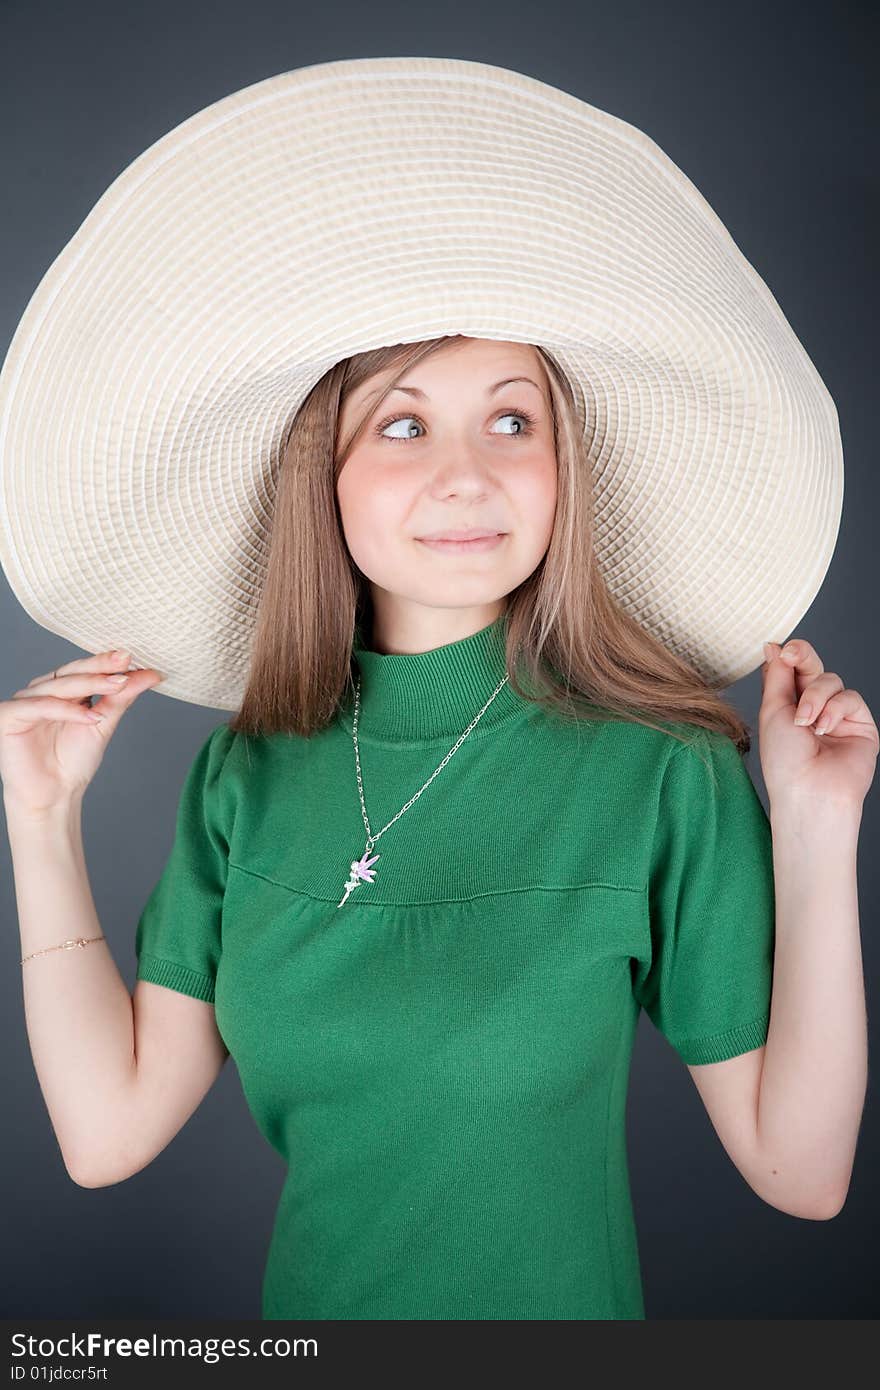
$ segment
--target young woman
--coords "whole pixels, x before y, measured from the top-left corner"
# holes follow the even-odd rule
[[[842,505],[842,448],[835,404],[777,302],[694,184],[642,130],[528,75],[468,60],[409,56],[338,60],[278,74],[225,97],[168,132],[119,175],[47,271],[18,326],[0,376],[0,561],[28,612],[86,652],[124,640],[131,651],[86,656],[36,678],[0,706],[0,760],[20,915],[26,1018],[37,1073],[69,1173],[81,1184],[115,1183],[144,1166],[179,1130],[232,1054],[256,1123],[288,1164],[261,1292],[266,1318],[641,1318],[644,1312],[626,1170],[623,1115],[634,1026],[643,1008],[689,1068],[724,1148],[761,1200],[802,1218],[828,1218],[846,1197],[864,1094],[867,1054],[856,891],[857,828],[879,747],[872,715],[805,639],[767,648],[759,729],[768,817],[743,765],[749,730],[718,692],[758,665],[760,645],[806,613],[830,563]],[[146,688],[232,714],[205,739],[184,780],[173,848],[138,924],[134,998],[112,961],[92,904],[79,829],[82,796],[123,713]],[[465,547],[442,540],[473,527],[496,535]]]
[[[0,707],[0,761],[18,894],[28,1031],[40,1084],[71,1177],[88,1187],[116,1183],[145,1167],[184,1125],[231,1054],[256,1124],[288,1165],[261,1290],[265,1319],[636,1319],[645,1317],[624,1143],[627,1082],[637,1018],[643,1008],[687,1065],[729,1157],[761,1200],[801,1218],[826,1219],[841,1208],[849,1182],[865,1087],[865,1021],[854,869],[860,809],[874,770],[878,733],[862,698],[825,669],[806,639],[769,651],[759,726],[769,819],[742,762],[749,730],[709,683],[614,601],[595,560],[591,475],[570,384],[549,352],[526,343],[454,336],[363,352],[334,364],[304,399],[286,441],[247,688],[240,708],[205,740],[185,778],[172,851],[137,926],[138,977],[132,1001],[101,933],[89,891],[78,820],[83,795],[123,714],[163,673],[134,668],[117,690],[127,653],[91,655],[36,678]],[[85,949],[57,950],[60,923]]]

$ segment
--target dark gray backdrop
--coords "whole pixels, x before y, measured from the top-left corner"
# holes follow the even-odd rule
[[[0,118],[3,198],[0,357],[41,276],[113,179],[146,147],[203,106],[274,73],[335,58],[421,53],[475,59],[520,69],[641,127],[676,161],[709,201],[778,300],[838,404],[846,461],[844,512],[837,550],[821,592],[797,629],[880,717],[880,665],[875,649],[878,579],[875,391],[877,195],[877,119],[867,93],[878,37],[874,6],[624,0],[546,0],[542,5],[445,2],[435,11],[388,3],[169,2],[147,5],[0,2]],[[67,1177],[33,1070],[24,1022],[14,886],[5,822],[0,840],[0,923],[4,1137],[0,1170],[2,1315],[7,1317],[168,1316],[259,1317],[260,1283],[284,1169],[249,1117],[232,1059],[185,1128],[146,1170],[116,1187],[82,1190]],[[648,1318],[876,1318],[877,1110],[870,1088],[848,1202],[832,1222],[801,1221],[772,1209],[752,1192],[723,1151],[683,1063],[642,1014],[633,1062],[628,1113],[630,1166]],[[123,976],[134,985],[134,925],[170,849],[176,805],[185,768],[221,713],[146,693],[125,718],[84,801],[84,833],[91,884],[102,926]],[[8,698],[34,675],[85,653],[31,621],[0,574],[0,698]],[[875,786],[866,801],[859,852],[860,906],[869,1016],[877,977],[877,832],[880,805]],[[754,730],[750,770],[766,806],[756,727],[761,682],[757,672],[727,692]]]

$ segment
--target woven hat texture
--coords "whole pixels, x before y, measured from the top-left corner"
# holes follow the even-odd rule
[[[697,188],[646,133],[585,101],[520,72],[469,60],[417,56],[339,60],[283,72],[219,99],[158,139],[114,179],[46,272],[21,317],[0,373],[0,561],[15,595],[34,620],[91,653],[126,644],[137,663],[166,673],[157,693],[225,710],[237,709],[245,689],[253,624],[264,578],[281,449],[296,411],[315,382],[342,357],[377,346],[453,334],[541,344],[572,380],[594,476],[598,557],[611,592],[646,628],[710,679],[730,684],[762,662],[762,641],[787,637],[815,598],[833,554],[843,503],[843,457],[835,403],[771,292]]]

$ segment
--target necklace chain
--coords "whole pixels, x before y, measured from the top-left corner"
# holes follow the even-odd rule
[[[359,674],[356,685],[353,735],[358,789],[364,824],[367,835],[365,851],[360,861],[352,861],[350,875],[345,885],[345,894],[338,907],[344,905],[351,891],[363,881],[373,882],[376,871],[369,867],[380,855],[368,858],[375,843],[414,803],[435,778],[477,724],[509,678],[506,673],[490,697],[429,778],[415,794],[382,829],[373,834],[370,828],[364,800],[357,734],[359,716],[361,679]]]

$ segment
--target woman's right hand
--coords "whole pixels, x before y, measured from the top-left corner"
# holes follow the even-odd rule
[[[20,810],[23,814],[39,816],[69,802],[73,796],[82,794],[100,765],[105,750],[123,714],[145,690],[159,684],[163,678],[153,667],[128,671],[130,653],[106,652],[69,661],[53,672],[36,677],[8,700],[0,703],[0,772],[6,809]],[[89,696],[103,696],[90,713]],[[111,681],[111,674],[126,674],[124,683]],[[96,722],[94,714],[105,716]]]

